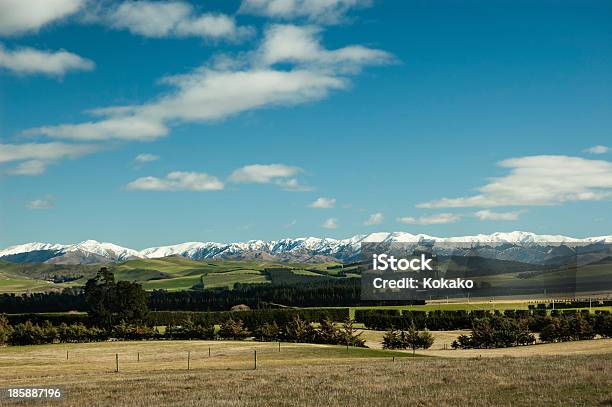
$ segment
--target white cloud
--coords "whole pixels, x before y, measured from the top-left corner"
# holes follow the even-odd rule
[[[52,142],[48,143],[1,144],[0,145],[0,163],[19,162],[16,167],[10,169],[4,172],[10,175],[29,175],[27,176],[41,175],[49,164],[65,159],[72,159],[95,152],[101,148],[99,146],[89,145],[68,144],[57,142]]]
[[[196,36],[211,39],[222,39],[238,40],[254,34],[254,29],[250,27],[239,27],[232,16],[218,13],[208,13],[198,14],[190,3],[182,1],[125,1],[114,6],[100,9],[96,12],[91,13],[87,16],[88,21],[101,23],[115,29],[128,29],[132,34],[155,38],[170,37],[181,37]]]
[[[153,176],[139,178],[127,184],[126,189],[131,190],[175,191],[185,190],[196,191],[220,190],[224,188],[224,184],[217,178],[204,173],[175,171],[168,174],[163,178],[151,177]]]
[[[517,220],[524,211],[495,212],[488,210],[482,210],[474,213],[475,216],[481,220],[504,221],[510,221]]]
[[[612,151],[612,149],[609,147],[601,145],[597,145],[595,146],[594,146],[584,150],[585,153],[596,154],[604,154],[609,152]]]
[[[167,127],[154,118],[148,119],[136,116],[128,116],[124,117],[115,117],[95,122],[89,122],[78,124],[68,124],[52,126],[43,126],[26,130],[22,134],[26,136],[43,135],[54,138],[92,141],[96,141],[112,139],[133,140],[152,140],[165,135],[169,132]]]
[[[54,208],[55,206],[54,200],[52,196],[48,196],[48,197],[37,199],[31,201],[26,204],[26,207],[30,209],[47,209]]]
[[[499,163],[501,167],[511,169],[509,174],[499,178],[495,178],[483,187],[478,188],[479,194],[456,198],[445,198],[416,205],[422,208],[479,207],[550,205],[573,201],[589,201],[605,199],[612,196],[612,163],[602,160],[592,160],[576,157],[545,155],[522,157],[506,160]]]
[[[304,34],[314,43],[315,55],[297,57],[278,51],[265,58],[266,63],[262,63],[262,50],[236,59],[227,59],[217,65],[203,66],[187,74],[167,77],[161,82],[174,87],[171,91],[147,103],[140,105],[118,106],[96,109],[92,113],[102,116],[101,120],[76,124],[62,124],[25,130],[25,135],[45,135],[49,137],[88,140],[120,139],[137,140],[149,140],[166,135],[169,130],[168,123],[175,125],[186,122],[201,122],[217,120],[243,112],[266,107],[297,104],[324,98],[332,91],[345,89],[349,84],[347,66],[354,72],[361,65],[374,63],[377,57],[359,57],[353,55],[352,46],[333,51],[324,50],[318,43],[319,39],[312,34]],[[298,61],[309,63],[295,65],[289,69],[275,69],[265,64],[272,61],[279,62],[285,60]],[[265,38],[260,49],[278,49],[277,45],[269,48]]]
[[[313,64],[322,69],[336,68],[342,71],[356,71],[364,65],[378,65],[393,62],[393,57],[387,52],[358,45],[353,45],[333,50],[327,50],[321,46],[320,28],[311,26],[279,25],[273,25],[267,29],[264,40],[256,55],[257,60],[267,66],[273,65],[278,63]]]
[[[7,174],[11,175],[28,176],[36,176],[40,175],[44,173],[46,169],[48,164],[44,161],[38,160],[28,160],[20,163],[15,167],[7,171]]]
[[[371,226],[380,224],[384,220],[384,216],[383,214],[379,212],[380,213],[375,213],[370,215],[369,218],[364,221],[364,225]]]
[[[456,222],[461,219],[461,215],[450,213],[443,213],[434,215],[426,216],[422,216],[417,218],[408,216],[409,217],[401,217],[396,220],[400,223],[409,224],[427,225],[440,224],[447,224]]]
[[[296,221],[295,219],[290,222],[282,226],[285,228],[290,228],[294,227],[297,223],[297,219]]]
[[[360,7],[366,7],[371,4],[371,0],[243,0],[240,8],[240,12],[254,14],[274,18],[288,19],[303,18],[320,23],[324,23],[331,24],[343,21],[345,15],[351,8]]]
[[[61,19],[78,11],[84,4],[86,0],[2,0],[0,3],[0,35],[16,35],[39,30],[43,26],[57,20]]]
[[[159,160],[160,157],[156,155],[148,153],[142,153],[138,155],[134,158],[134,162],[141,164],[142,164]]]
[[[294,190],[298,190],[302,187],[294,176],[302,172],[302,168],[280,164],[255,164],[245,166],[237,169],[230,175],[229,180],[236,183],[258,183],[262,184],[269,183],[274,183],[286,189]]]
[[[288,179],[277,179],[274,183],[286,191],[299,192],[304,192],[311,191],[314,189],[307,185],[302,185],[297,178],[292,178]]]
[[[48,143],[35,143],[13,144],[0,144],[0,163],[15,161],[32,160],[52,161],[67,158],[76,158],[83,155],[91,153],[99,149],[100,146],[80,144],[70,144],[58,142],[50,142]]]
[[[94,69],[95,64],[90,60],[81,57],[77,55],[64,50],[56,51],[42,51],[26,47],[13,50],[8,50],[0,43],[0,67],[15,73],[24,75],[31,74],[41,74],[55,76],[62,76],[69,71],[88,71]]]
[[[327,218],[329,219],[325,220],[321,226],[324,228],[329,229],[334,229],[338,228],[337,218]]]
[[[319,197],[313,202],[309,205],[309,207],[322,209],[333,208],[336,202],[336,198]]]

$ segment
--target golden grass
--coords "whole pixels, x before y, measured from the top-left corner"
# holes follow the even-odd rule
[[[427,350],[417,350],[417,354],[422,355],[454,358],[505,357],[546,356],[553,356],[612,353],[612,339],[602,339],[533,345],[508,348],[488,349],[453,350],[450,345],[458,336],[464,334],[468,335],[472,332],[468,330],[457,330],[453,331],[431,331],[434,338],[434,342],[431,348]],[[366,345],[372,348],[382,348],[382,341],[385,331],[366,330],[362,330],[362,336],[366,341]]]
[[[540,405],[579,406],[608,405],[612,403],[612,353],[583,355],[500,358],[396,358],[394,363],[387,353],[350,350],[341,347],[301,344],[283,344],[279,353],[277,344],[248,342],[177,341],[173,342],[125,342],[0,348],[0,387],[19,386],[59,385],[64,387],[66,396],[61,402],[32,401],[30,405],[101,406],[152,406],[156,405],[189,406],[201,405],[214,406],[402,406],[409,405],[470,406]],[[258,370],[252,370],[252,355],[255,348],[258,352]],[[114,373],[115,352],[120,352],[120,373]],[[186,370],[187,351],[191,351],[191,371]],[[137,352],[141,352],[141,361],[137,361]],[[213,355],[208,359],[208,345]]]

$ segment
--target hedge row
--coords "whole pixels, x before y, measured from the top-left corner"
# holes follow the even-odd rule
[[[343,321],[349,318],[349,308],[324,308],[322,309],[258,309],[250,311],[219,311],[209,312],[187,311],[150,311],[144,323],[148,326],[162,326],[181,325],[188,319],[199,325],[219,325],[231,319],[235,320],[240,319],[250,330],[264,323],[275,321],[279,324],[283,324],[291,320],[295,315],[308,322],[317,322],[323,319],[329,319],[335,321]],[[8,315],[9,323],[13,325],[30,321],[34,324],[42,325],[45,321],[49,321],[52,325],[69,324],[82,324],[88,326],[92,325],[89,318],[86,314],[16,314]]]
[[[366,328],[379,330],[402,329],[408,329],[414,325],[417,329],[444,330],[471,329],[474,322],[479,319],[495,317],[506,317],[525,321],[529,328],[534,331],[540,331],[545,323],[549,314],[546,309],[491,311],[480,310],[468,311],[463,310],[449,311],[436,310],[432,311],[404,311],[400,313],[400,310],[377,310],[356,310],[355,315],[355,321],[363,323]],[[599,310],[592,314],[587,310],[552,310],[549,315],[552,317],[581,314],[587,318],[602,314],[611,314],[605,310]]]
[[[158,340],[165,339],[169,340],[202,339],[211,340],[215,339],[242,340],[251,337],[263,341],[279,341],[330,344],[338,344],[365,347],[365,342],[353,327],[352,322],[347,320],[342,328],[338,328],[332,320],[326,319],[321,321],[317,329],[296,315],[284,324],[279,325],[275,322],[258,325],[253,330],[249,330],[241,320],[230,319],[222,323],[218,332],[214,325],[206,325],[196,324],[188,318],[181,326],[169,325],[162,334],[157,328],[127,324],[123,322],[109,330],[86,326],[80,323],[68,325],[64,323],[58,326],[54,326],[48,321],[40,325],[28,321],[12,326],[8,323],[8,319],[0,315],[0,345],[7,344],[18,346],[23,345],[33,345],[57,343],[68,343],[105,341],[110,339],[121,340]]]
[[[495,348],[534,344],[537,339],[529,328],[527,320],[494,316],[474,321],[471,335],[460,335],[451,345],[454,349],[459,348],[463,349],[474,348]],[[608,313],[589,314],[575,313],[554,317],[548,316],[544,317],[540,331],[540,341],[545,342],[558,342],[593,339],[598,335],[603,338],[612,338],[612,314]]]
[[[603,300],[601,301],[598,300],[594,301],[576,301],[560,302],[548,303],[532,304],[528,305],[528,309],[557,309],[578,308],[603,307],[612,306],[612,300]]]

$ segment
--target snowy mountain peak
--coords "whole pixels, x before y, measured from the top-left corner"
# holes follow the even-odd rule
[[[172,256],[180,256],[196,260],[219,258],[272,258],[284,260],[314,261],[327,258],[340,260],[355,259],[361,249],[361,243],[432,243],[464,243],[475,246],[503,247],[506,243],[528,247],[557,245],[562,244],[571,245],[601,243],[612,243],[612,236],[602,236],[579,239],[561,235],[539,235],[529,232],[513,231],[457,237],[436,237],[423,234],[413,234],[405,232],[378,232],[365,235],[357,235],[343,240],[315,237],[287,238],[274,241],[253,240],[233,243],[201,242],[189,242],[166,246],[153,247],[138,251],[109,243],[87,240],[71,245],[43,243],[37,242],[13,246],[0,251],[0,258],[38,251],[50,251],[48,257],[43,261],[60,264],[99,263],[124,261],[135,258],[158,258]],[[39,260],[18,260],[22,261],[41,261]]]

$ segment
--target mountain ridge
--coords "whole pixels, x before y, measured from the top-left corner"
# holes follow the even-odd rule
[[[362,243],[392,243],[435,244],[446,243],[460,246],[461,244],[479,247],[500,247],[504,245],[523,246],[552,246],[559,245],[574,246],[600,243],[607,244],[612,243],[612,235],[592,237],[582,239],[559,235],[540,235],[530,232],[514,231],[454,237],[439,237],[422,234],[412,234],[405,232],[379,232],[357,235],[344,239],[319,238],[315,237],[288,238],[268,241],[260,240],[251,240],[244,242],[223,243],[215,242],[187,242],[171,245],[146,248],[140,251],[110,243],[87,240],[74,244],[65,244],[33,242],[13,246],[0,250],[0,258],[10,259],[25,258],[24,253],[37,252],[36,258],[44,259],[46,253],[48,258],[43,262],[55,264],[86,264],[119,262],[140,258],[159,258],[171,256],[180,256],[196,260],[219,258],[238,259],[249,259],[256,258],[286,261],[324,261],[329,260],[352,261],[359,254]]]

